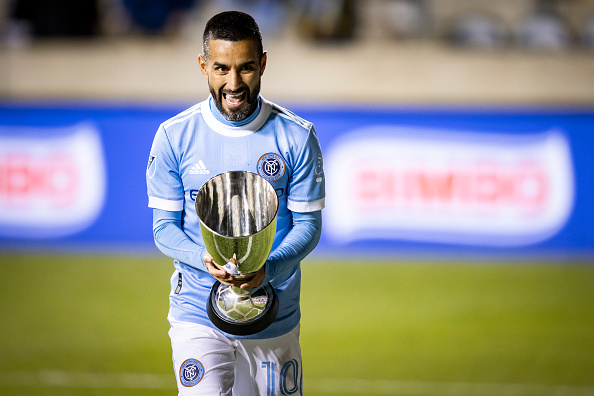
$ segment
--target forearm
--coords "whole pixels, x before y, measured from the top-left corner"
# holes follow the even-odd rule
[[[207,271],[203,259],[205,248],[191,240],[181,228],[181,220],[182,212],[173,212],[157,209],[153,209],[153,232],[155,243],[159,250],[168,256],[183,263],[203,271]]]
[[[281,243],[271,254],[266,262],[266,276],[267,280],[274,279],[287,279],[301,260],[303,260],[317,245],[320,239],[322,222],[321,211],[306,213],[293,213],[293,227]]]

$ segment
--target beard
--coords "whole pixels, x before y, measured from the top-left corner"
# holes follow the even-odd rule
[[[253,91],[252,91],[247,87],[243,87],[235,91],[225,90],[221,88],[217,94],[209,83],[209,90],[214,100],[216,107],[226,120],[234,122],[241,121],[249,117],[257,107],[258,101],[258,96],[260,92],[261,78]],[[224,94],[235,94],[242,93],[245,92],[245,100],[247,105],[242,106],[237,109],[233,109],[229,110],[224,108],[222,102]]]

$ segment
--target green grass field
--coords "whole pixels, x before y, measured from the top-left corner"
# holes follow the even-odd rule
[[[302,309],[303,313],[301,338],[304,362],[304,389],[307,396],[334,395],[505,396],[594,395],[594,265],[518,263],[501,264],[394,262],[324,262],[311,260],[303,264]],[[0,395],[51,395],[176,395],[171,363],[167,320],[169,278],[173,270],[168,258],[160,256],[134,257],[39,254],[23,255],[0,254]]]

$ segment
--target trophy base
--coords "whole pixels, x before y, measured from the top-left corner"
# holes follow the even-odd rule
[[[207,305],[207,313],[211,321],[216,327],[225,332],[234,335],[249,335],[257,333],[267,328],[275,319],[278,313],[279,307],[279,300],[271,284],[268,283],[251,292],[222,284],[217,280],[211,289]]]

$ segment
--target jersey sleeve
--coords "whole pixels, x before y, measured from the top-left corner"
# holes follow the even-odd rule
[[[164,127],[162,125],[156,133],[150,153],[146,174],[148,198],[148,206],[152,208],[170,211],[182,211],[184,207],[184,196],[183,185],[179,173],[179,163],[176,157],[169,138]]]
[[[323,209],[325,205],[325,178],[323,168],[323,159],[321,150],[314,127],[311,126],[306,142],[299,155],[295,164],[290,182],[288,201],[288,209],[294,212],[311,212]]]

